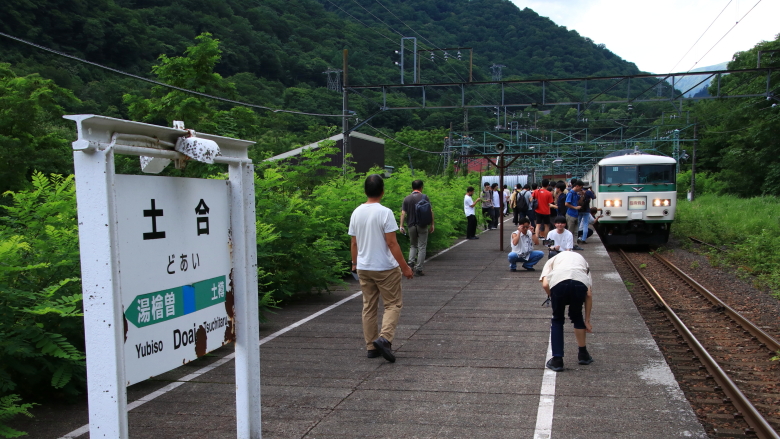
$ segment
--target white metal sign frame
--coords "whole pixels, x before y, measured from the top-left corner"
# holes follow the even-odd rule
[[[121,278],[114,163],[115,153],[173,160],[186,160],[184,155],[171,149],[178,139],[189,135],[188,131],[93,115],[69,115],[64,118],[77,122],[78,138],[73,144],[78,210],[87,364],[90,437],[128,438],[123,306],[120,291]],[[253,142],[197,133],[198,137],[216,142],[222,153],[213,162],[229,164],[231,259],[233,274],[235,348],[237,438],[261,439],[260,362],[254,189],[253,165],[247,154],[247,149]]]

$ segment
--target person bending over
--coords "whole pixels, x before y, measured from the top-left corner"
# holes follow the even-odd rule
[[[586,333],[592,332],[592,326],[590,322],[592,303],[592,281],[587,262],[579,253],[571,251],[564,251],[547,261],[540,277],[540,281],[544,290],[551,299],[552,318],[551,323],[551,337],[552,357],[546,362],[546,367],[556,372],[563,371],[564,343],[563,327],[565,320],[565,307],[569,307],[569,315],[574,327],[575,336],[579,349],[577,362],[581,365],[588,365],[594,361],[586,346]],[[583,304],[585,311],[584,319],[582,312]]]

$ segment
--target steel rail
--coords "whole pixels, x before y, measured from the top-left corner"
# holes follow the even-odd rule
[[[722,249],[718,247],[703,241],[691,236],[687,237],[693,242],[699,244],[708,246],[720,252],[724,251]]]
[[[648,280],[630,260],[621,248],[620,254],[640,281],[669,318],[672,323],[694,352],[716,382],[730,399],[735,408],[740,412],[749,426],[759,439],[780,439],[778,434],[737,386],[706,350]]]
[[[743,316],[720,299],[669,261],[656,253],[652,255],[703,296],[716,306],[722,308],[725,313],[773,352],[780,351],[780,341],[779,341],[756,326],[748,319]]]

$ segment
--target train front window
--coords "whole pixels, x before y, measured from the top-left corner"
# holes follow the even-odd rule
[[[643,165],[639,166],[638,177],[638,184],[652,184],[675,183],[675,165]]]
[[[601,176],[601,184],[637,184],[637,165],[628,166],[622,165],[624,166],[603,166]]]
[[[675,165],[671,164],[657,165],[639,165],[603,166],[602,168],[600,184],[656,184],[675,183]]]

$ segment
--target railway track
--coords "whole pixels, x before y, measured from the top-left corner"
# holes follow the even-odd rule
[[[780,348],[780,343],[774,335],[764,331],[659,255],[634,253],[630,255],[620,250],[620,255],[648,295],[632,294],[649,327],[692,405],[711,435],[719,437],[739,437],[780,438],[777,432],[780,428],[780,362],[770,360]]]

